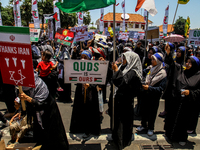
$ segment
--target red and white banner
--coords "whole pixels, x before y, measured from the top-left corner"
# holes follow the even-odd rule
[[[55,19],[55,30],[56,32],[58,28],[61,28],[60,16],[60,12],[58,8],[55,4],[57,1],[58,3],[58,0],[54,0],[53,2],[54,6],[54,13],[57,13],[57,22]]]
[[[165,14],[163,22],[163,36],[166,37],[167,35],[168,26],[168,22],[169,8],[169,4],[165,10]]]
[[[101,15],[99,21],[100,19],[100,28],[99,28],[101,33],[102,32],[104,31],[104,8],[100,8],[102,9],[99,11],[101,11]]]
[[[76,33],[75,36],[74,41],[77,41],[75,42],[79,41],[83,41],[88,40],[88,27],[86,26],[80,26],[82,27],[77,27],[71,28],[71,31]]]
[[[0,62],[1,66],[0,66],[3,82],[3,83],[22,86],[31,87],[35,88],[34,71],[33,72],[32,56],[30,40],[29,28],[0,26]]]
[[[40,23],[38,14],[37,1],[38,0],[32,0],[32,15],[34,23],[34,28],[40,28]]]
[[[123,0],[121,4],[122,5],[123,13],[123,18],[122,31],[125,32],[125,0]]]
[[[83,24],[83,13],[82,12],[78,12],[78,26],[84,25]]]
[[[13,10],[14,14],[15,26],[20,27],[21,27],[21,21],[20,8],[19,0],[13,0]]]

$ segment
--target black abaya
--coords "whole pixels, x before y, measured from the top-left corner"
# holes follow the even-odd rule
[[[72,133],[84,133],[89,134],[100,135],[100,129],[101,131],[100,123],[99,104],[98,97],[98,93],[95,85],[90,85],[86,91],[86,101],[84,104],[84,91],[83,84],[77,84],[75,95],[74,103],[73,108],[71,120],[70,131]]]
[[[171,94],[168,94],[166,97],[173,100],[172,101],[170,108],[166,117],[165,124],[166,136],[171,140],[180,142],[180,141],[184,142],[187,141],[187,136],[188,138],[187,131],[188,121],[190,121],[190,103],[193,102],[198,102],[200,94],[200,72],[198,72],[198,69],[194,61],[190,58],[192,62],[192,68],[188,70],[184,70],[181,65],[177,64],[172,61],[169,64],[174,73],[173,75],[172,82],[171,80],[172,85],[170,89],[169,88],[166,90],[170,91],[171,89]],[[184,97],[181,97],[181,89],[189,90],[189,95]]]
[[[129,145],[130,145],[132,137],[133,125],[133,118],[134,114],[133,107],[134,98],[137,94],[138,93],[141,86],[141,83],[139,78],[134,70],[131,70],[123,76],[122,72],[120,69],[119,71],[114,73],[113,77],[113,81],[114,85],[119,89],[116,92],[115,98],[114,115],[114,129],[112,132],[112,137],[114,141],[120,150]]]

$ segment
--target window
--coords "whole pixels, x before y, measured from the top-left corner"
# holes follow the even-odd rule
[[[104,27],[108,27],[108,23],[104,23]]]
[[[113,23],[109,24],[112,26],[110,27],[113,27]]]
[[[135,28],[139,28],[139,24],[135,24]]]
[[[144,31],[145,28],[145,25],[143,24],[142,23],[141,27]]]
[[[120,26],[120,23],[117,23],[117,26]]]

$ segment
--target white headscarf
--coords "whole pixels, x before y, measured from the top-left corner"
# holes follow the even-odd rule
[[[165,69],[163,69],[164,65],[163,64],[163,56],[161,53],[157,53],[151,56],[151,57],[155,59],[157,63],[157,65],[153,67],[152,64],[150,67],[149,65],[150,71],[146,77],[146,79],[145,83],[148,85],[153,86],[167,76]],[[161,60],[160,60],[156,57],[158,56]]]
[[[126,52],[122,54],[124,55],[123,56],[126,58],[127,64],[123,71],[122,72],[123,76],[131,70],[134,70],[140,79],[142,80],[142,65],[139,57],[138,54],[137,54],[134,52]],[[120,65],[119,68],[120,69],[122,65]]]

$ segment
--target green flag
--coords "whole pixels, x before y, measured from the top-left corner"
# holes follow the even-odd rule
[[[58,2],[55,4],[58,8],[64,12],[69,13],[79,12],[84,11],[95,9],[103,8],[113,4],[115,4],[115,0],[64,0],[63,3],[59,2]]]

